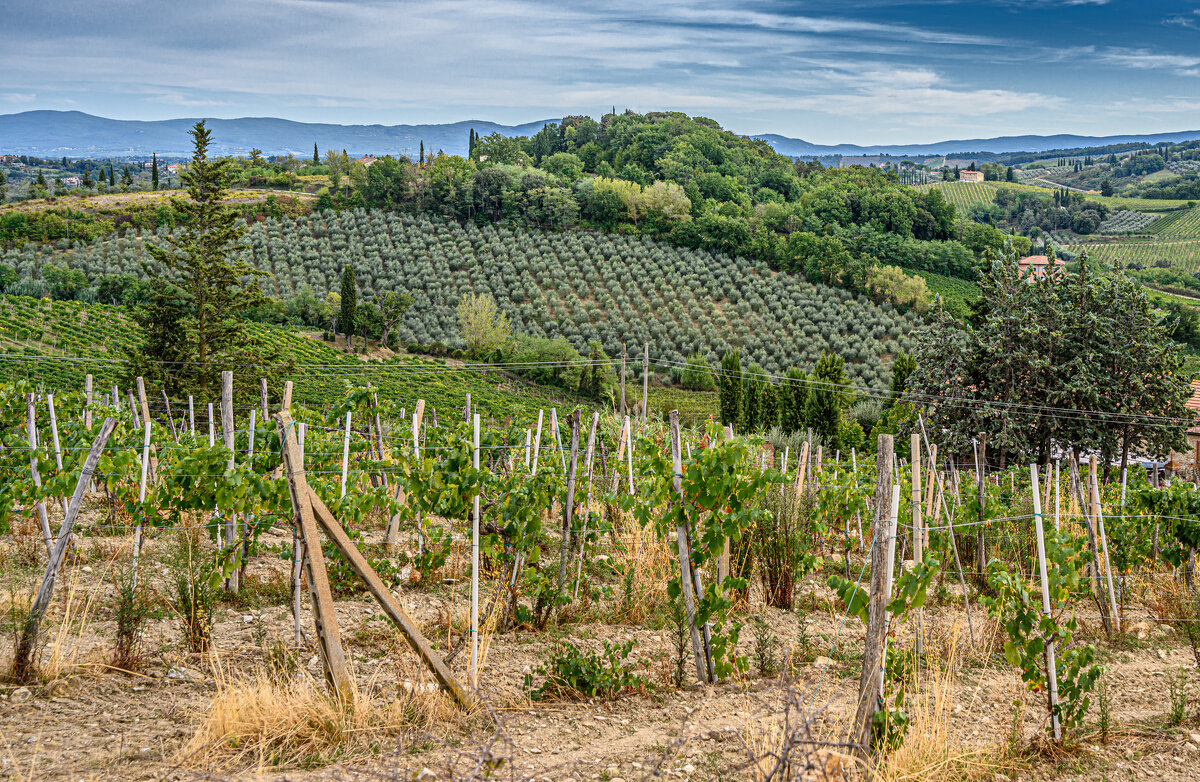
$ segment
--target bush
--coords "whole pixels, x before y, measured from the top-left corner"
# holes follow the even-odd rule
[[[602,653],[584,653],[571,642],[561,642],[551,652],[547,664],[539,667],[536,673],[547,678],[537,689],[530,692],[530,697],[535,700],[551,697],[597,697],[609,699],[629,690],[641,690],[648,686],[648,681],[634,670],[645,663],[626,661],[634,645],[632,640],[616,646],[605,640]],[[526,674],[524,686],[527,691],[532,687],[533,674]]]
[[[681,372],[680,381],[683,388],[693,391],[709,392],[715,390],[716,385],[712,369],[706,357],[701,354],[697,353],[687,359],[686,363]]]

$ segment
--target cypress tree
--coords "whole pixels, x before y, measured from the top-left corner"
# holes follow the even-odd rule
[[[784,384],[780,388],[780,425],[785,433],[793,433],[805,429],[805,409],[807,404],[808,394],[807,374],[798,367],[792,367],[787,370]]]
[[[110,161],[108,168],[108,187],[115,187],[115,176],[112,163]]]
[[[779,387],[770,382],[764,382],[761,391],[760,407],[761,411],[761,424],[763,432],[767,432],[779,423]]]
[[[152,189],[156,191],[159,189],[159,168],[157,160],[156,153],[152,153],[152,167],[151,171],[152,183]]]
[[[719,382],[719,403],[722,425],[738,424],[742,405],[742,375],[739,351],[731,350],[722,358]]]
[[[853,397],[844,368],[844,360],[840,355],[824,352],[818,361],[812,376],[812,387],[809,393],[806,408],[807,423],[823,438],[827,446],[838,449],[843,410],[851,404]]]
[[[350,265],[346,265],[343,270],[341,285],[341,302],[339,319],[342,330],[347,340],[347,349],[351,348],[351,340],[355,330],[357,310],[357,288],[354,270]]]
[[[420,166],[423,166],[425,161],[425,157],[423,139],[419,143],[419,157],[418,162]]]
[[[314,142],[313,155],[312,161],[314,165],[319,165],[320,161],[319,155],[318,146],[316,142]]]
[[[743,418],[741,430],[746,433],[755,433],[762,427],[762,400],[765,384],[763,378],[764,371],[758,364],[750,366],[744,378],[743,401]]]

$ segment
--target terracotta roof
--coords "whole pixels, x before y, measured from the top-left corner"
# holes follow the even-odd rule
[[[1190,384],[1191,390],[1191,396],[1185,403],[1185,407],[1200,418],[1200,380],[1192,380]],[[1188,429],[1188,433],[1195,434],[1200,434],[1200,421],[1196,424]]]
[[[1019,259],[1018,264],[1022,266],[1045,266],[1050,264],[1049,258],[1045,255],[1031,255]],[[1054,265],[1065,265],[1066,262],[1060,259],[1055,259]]]

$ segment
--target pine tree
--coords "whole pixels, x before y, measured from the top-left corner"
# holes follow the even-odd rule
[[[320,160],[317,142],[314,142],[313,154],[312,163],[315,165],[320,165]]]
[[[145,338],[130,354],[129,377],[141,375],[173,394],[194,390],[210,394],[218,386],[220,370],[228,366],[260,364],[259,368],[238,373],[248,377],[275,376],[287,372],[277,348],[249,334],[243,315],[265,299],[254,279],[264,274],[237,257],[247,247],[238,242],[247,229],[239,224],[237,212],[223,203],[231,178],[229,160],[212,160],[207,156],[212,136],[202,120],[193,127],[194,153],[187,170],[181,178],[188,188],[189,199],[171,198],[172,207],[183,216],[177,231],[161,240],[165,244],[147,243],[146,250],[155,263],[147,266],[154,294],[149,303],[134,314]]]
[[[352,337],[355,331],[357,312],[357,289],[354,269],[349,265],[344,265],[341,283],[341,292],[339,321],[341,329],[346,336],[348,350],[352,348]]]
[[[112,163],[110,161],[108,168],[108,185],[111,189],[111,187],[115,187],[116,181]]]
[[[126,189],[133,185],[133,178],[130,170],[128,166],[124,166],[121,181],[122,187]]]
[[[44,190],[46,189],[48,184],[43,171],[39,168],[36,180],[36,185]]]
[[[85,188],[89,188],[93,187],[95,183],[92,177],[89,165],[85,165],[83,169],[81,180],[81,186]]]
[[[739,351],[731,350],[722,358],[719,382],[719,402],[721,421],[723,425],[733,424],[738,425],[740,416],[742,403],[742,375]]]
[[[159,168],[156,153],[152,153],[152,169],[151,167],[152,190],[157,191],[159,187],[160,180],[159,175]]]

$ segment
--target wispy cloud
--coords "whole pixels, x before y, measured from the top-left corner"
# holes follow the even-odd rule
[[[10,92],[0,94],[0,99],[9,103],[25,104],[34,102],[37,98],[37,94],[32,92],[25,93],[21,92]]]
[[[1200,9],[1194,9],[1190,15],[1179,15],[1163,18],[1162,23],[1168,26],[1174,26],[1193,29],[1200,29]]]

